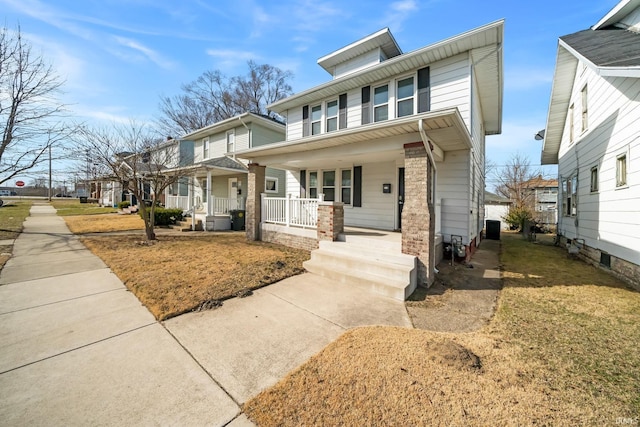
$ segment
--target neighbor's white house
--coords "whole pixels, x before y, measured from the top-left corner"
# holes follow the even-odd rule
[[[346,282],[362,279],[380,289],[393,280],[398,280],[398,292],[386,292],[399,298],[409,296],[417,283],[432,284],[434,277],[434,266],[442,256],[443,246],[453,238],[461,242],[462,255],[468,257],[478,245],[484,220],[484,190],[485,136],[501,133],[503,85],[503,21],[498,21],[411,52],[403,53],[389,29],[383,29],[321,58],[317,62],[333,77],[330,81],[274,103],[267,108],[287,118],[286,137],[282,142],[235,152],[249,161],[248,239],[260,239],[313,249],[312,259],[304,265],[310,271],[331,276]],[[262,176],[266,167],[287,170],[287,200],[260,200]],[[396,230],[397,245],[364,238],[387,236]],[[407,271],[390,280],[394,264],[406,264]],[[344,226],[361,228],[357,231],[344,232]]]
[[[170,208],[180,208],[193,214],[206,230],[223,230],[230,229],[230,210],[244,210],[247,190],[247,172],[246,161],[235,157],[236,152],[281,141],[285,134],[285,125],[271,118],[252,113],[244,113],[216,123],[182,136],[182,140],[192,141],[191,161],[169,169],[170,173],[179,173],[183,176],[179,181],[166,189],[164,197],[166,206]],[[269,168],[266,173],[264,185],[266,194],[273,197],[285,195],[286,179],[284,171]]]
[[[604,266],[636,286],[640,283],[640,0],[623,0],[590,29],[560,37],[558,45],[555,71],[542,154],[542,164],[558,164],[560,195],[559,202],[558,234],[569,243],[580,249],[581,256],[594,264]]]

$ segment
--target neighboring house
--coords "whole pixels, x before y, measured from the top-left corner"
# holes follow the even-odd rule
[[[623,0],[592,28],[559,38],[554,79],[542,153],[542,164],[558,164],[561,206],[558,224],[558,234],[574,248],[580,249],[580,255],[592,263],[606,267],[636,286],[640,283],[640,0]]]
[[[485,221],[493,220],[494,221],[501,221],[500,228],[503,230],[510,230],[510,225],[503,219],[508,215],[512,202],[510,199],[498,195],[487,191],[484,191],[484,202],[485,212],[484,217]]]
[[[555,225],[557,221],[558,181],[555,179],[545,179],[540,175],[523,183],[525,187],[531,192],[530,198],[532,202],[534,211],[534,219],[537,223],[547,225]]]
[[[222,230],[230,228],[230,212],[234,210],[244,210],[247,188],[247,172],[246,161],[235,158],[235,152],[263,146],[283,140],[285,133],[285,125],[269,117],[250,113],[245,113],[184,135],[183,139],[193,141],[192,162],[171,169],[172,174],[178,172],[184,177],[165,191],[165,205],[170,208],[181,208],[192,213],[205,223],[205,230]],[[285,196],[286,180],[285,171],[269,168],[266,173],[264,185],[270,197]]]
[[[403,53],[388,28],[381,30],[319,59],[318,64],[334,77],[331,81],[271,104],[267,108],[287,118],[286,138],[283,142],[236,152],[239,157],[250,160],[249,189],[247,204],[247,235],[249,239],[262,239],[311,249],[319,248],[305,266],[310,271],[328,275],[340,275],[339,280],[364,280],[380,284],[380,290],[390,281],[373,272],[382,268],[385,259],[417,264],[411,270],[410,283],[395,295],[401,299],[409,295],[418,283],[430,285],[434,279],[435,264],[442,256],[444,244],[457,235],[461,245],[459,255],[468,258],[478,244],[484,221],[484,190],[485,136],[501,133],[503,81],[502,65],[503,21],[498,21],[411,52]],[[288,203],[274,200],[260,202],[261,180],[265,166],[287,170]],[[331,243],[337,240],[357,240],[343,233],[344,226],[371,229],[360,232],[360,236],[388,235],[374,230],[397,231],[398,242],[391,250],[399,256],[384,254],[380,242],[360,242],[360,248]],[[332,260],[325,259],[331,251],[343,251]]]

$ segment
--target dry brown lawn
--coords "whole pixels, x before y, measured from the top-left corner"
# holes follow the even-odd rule
[[[71,231],[76,234],[111,232],[138,230],[144,230],[144,223],[142,219],[139,215],[120,215],[113,213],[96,215],[83,215],[63,216],[64,220]]]
[[[360,328],[348,332],[276,385],[245,404],[243,410],[260,426],[335,425],[593,425],[639,424],[640,414],[640,293],[627,288],[605,272],[576,260],[567,259],[565,249],[526,242],[517,236],[505,235],[500,259],[504,269],[504,288],[501,292],[497,312],[488,326],[478,332],[459,334],[385,327]]]
[[[162,320],[196,309],[203,303],[220,301],[303,272],[302,263],[309,258],[309,252],[261,242],[248,242],[244,233],[213,233],[197,235],[166,235],[151,244],[141,241],[141,236],[109,236],[85,237],[81,240],[90,250],[101,258],[153,314],[157,319]]]

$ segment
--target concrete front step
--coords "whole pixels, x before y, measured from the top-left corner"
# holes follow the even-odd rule
[[[309,272],[330,278],[344,284],[362,287],[398,300],[404,300],[416,289],[417,277],[416,257],[389,250],[394,246],[390,245],[379,248],[379,241],[374,239],[355,239],[355,241],[345,242],[320,242],[320,247],[311,253],[311,259],[305,262],[304,266]]]
[[[187,219],[182,221],[178,221],[176,224],[171,226],[171,228],[175,230],[184,232],[195,231],[203,231],[203,225],[202,221],[198,219],[198,220],[195,221],[195,230],[192,230],[192,222],[190,218]]]

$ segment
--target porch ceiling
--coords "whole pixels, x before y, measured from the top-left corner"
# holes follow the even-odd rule
[[[294,169],[313,161],[317,164],[340,161],[358,163],[385,161],[404,158],[403,144],[421,141],[419,130],[419,121],[423,121],[423,128],[431,141],[443,152],[467,149],[471,148],[471,137],[457,108],[453,108],[420,114],[399,119],[390,120],[284,142],[237,152],[237,157],[267,166],[277,166]]]

